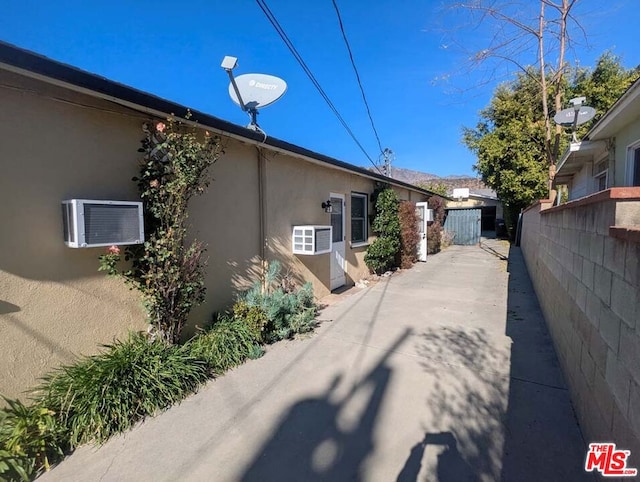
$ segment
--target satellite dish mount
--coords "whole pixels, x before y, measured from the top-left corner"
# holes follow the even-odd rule
[[[586,101],[586,97],[576,97],[569,101],[573,106],[573,107],[561,110],[554,115],[554,120],[556,123],[566,127],[571,127],[572,131],[572,141],[574,144],[578,142],[576,133],[578,125],[585,123],[594,118],[596,112],[594,108],[582,105]]]
[[[237,67],[237,58],[229,56],[225,56],[222,62],[221,66],[227,73],[230,80],[229,89],[229,94],[232,100],[245,112],[250,116],[250,122],[247,128],[265,133],[260,128],[257,122],[258,109],[265,107],[275,102],[286,92],[287,86],[285,81],[277,77],[264,74],[244,74],[235,78],[232,71]]]

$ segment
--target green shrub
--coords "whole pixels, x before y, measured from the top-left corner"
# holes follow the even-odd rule
[[[243,321],[248,327],[255,340],[259,343],[263,343],[265,340],[264,338],[265,330],[269,321],[265,312],[260,306],[251,306],[241,299],[234,304],[232,310],[234,319]]]
[[[181,400],[194,391],[208,378],[207,367],[203,361],[194,357],[183,347],[169,345],[159,340],[151,341],[141,334],[131,334],[127,340],[106,347],[103,353],[78,360],[75,364],[62,367],[46,377],[37,391],[39,401],[56,412],[59,421],[67,430],[71,448],[92,441],[103,442],[113,435],[128,429],[138,421]]]
[[[429,199],[429,207],[433,209],[434,219],[427,229],[427,250],[428,254],[434,254],[440,251],[442,247],[442,229],[445,217],[445,203],[444,199],[438,196],[434,196]]]
[[[399,217],[401,228],[400,268],[406,269],[410,268],[417,260],[417,248],[420,241],[420,236],[418,226],[418,216],[416,212],[416,204],[410,201],[401,201],[399,208]]]
[[[381,274],[389,270],[394,266],[399,247],[399,243],[393,239],[385,237],[378,237],[369,246],[364,259],[366,264],[370,270],[377,274]]]
[[[8,406],[0,410],[0,480],[32,480],[44,470],[49,470],[50,464],[61,458],[67,446],[64,432],[58,424],[54,412],[40,404],[27,406],[18,400],[4,399]]]
[[[241,295],[240,301],[250,308],[258,308],[266,317],[266,322],[262,331],[262,338],[264,342],[269,343],[292,337],[296,334],[312,331],[315,325],[315,318],[317,307],[314,300],[313,291],[311,283],[306,283],[301,287],[292,291],[283,289],[283,285],[287,286],[291,284],[284,281],[280,275],[280,264],[276,261],[272,261],[269,265],[265,279],[265,288],[260,282],[256,282],[252,288]]]
[[[220,318],[214,324],[211,328],[197,335],[185,344],[185,348],[194,358],[204,361],[212,374],[221,375],[229,369],[242,363],[248,358],[259,358],[262,354],[262,350],[257,344],[251,328],[241,320]]]
[[[375,206],[375,215],[372,226],[374,233],[379,237],[370,244],[365,255],[364,261],[368,268],[377,274],[381,274],[397,265],[401,244],[401,229],[399,217],[399,200],[396,193],[390,188],[386,188],[377,195]]]

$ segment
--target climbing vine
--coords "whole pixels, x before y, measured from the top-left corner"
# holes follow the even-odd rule
[[[197,241],[186,243],[187,232],[188,206],[192,197],[204,193],[209,184],[208,168],[214,164],[222,152],[219,139],[208,132],[186,125],[178,120],[170,119],[166,122],[144,124],[143,129],[145,134],[139,152],[143,153],[138,177],[133,177],[144,203],[146,240],[143,245],[130,246],[125,249],[124,259],[132,262],[130,269],[120,270],[118,264],[122,256],[120,248],[112,245],[100,259],[100,270],[112,275],[122,276],[132,286],[141,292],[153,334],[171,344],[177,343],[190,311],[204,300],[205,293],[204,276],[204,258],[205,246]]]

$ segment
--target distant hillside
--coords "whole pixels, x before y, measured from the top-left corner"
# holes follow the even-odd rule
[[[487,187],[480,179],[466,175],[451,175],[443,177],[428,173],[395,167],[392,167],[392,178],[415,185],[420,184],[438,183],[446,185],[450,194],[454,188],[487,189]]]

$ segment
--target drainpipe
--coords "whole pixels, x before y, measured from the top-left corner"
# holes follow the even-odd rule
[[[258,157],[258,174],[259,178],[258,182],[259,204],[259,226],[260,248],[261,270],[261,281],[263,293],[266,289],[266,276],[268,265],[266,257],[267,255],[267,236],[266,232],[267,228],[267,217],[266,186],[266,159],[262,152],[261,147],[256,146]]]

